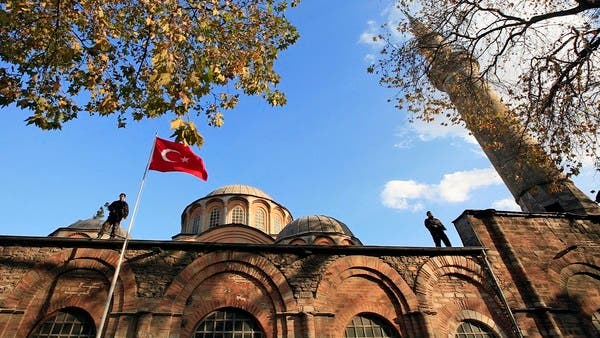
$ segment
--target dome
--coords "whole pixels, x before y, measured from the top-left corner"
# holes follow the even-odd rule
[[[104,222],[104,219],[92,218],[91,219],[79,220],[72,224],[66,227],[67,228],[73,230],[94,230],[99,231],[99,230]]]
[[[257,188],[241,184],[223,186],[212,191],[203,197],[191,203],[183,210],[181,218],[181,232],[171,238],[179,240],[188,240],[215,227],[227,225],[240,225],[249,226],[261,231],[274,239],[280,231],[284,225],[292,221],[293,217],[286,207],[271,199],[269,195]]]
[[[89,218],[91,219],[79,220],[72,224],[67,226],[61,227],[57,229],[48,236],[53,237],[84,237],[95,238],[105,220],[98,218]],[[126,235],[123,222],[122,222],[116,234],[122,237]]]
[[[204,197],[223,195],[230,195],[235,194],[250,195],[271,200],[273,199],[267,194],[258,188],[247,185],[237,184],[233,185],[227,185],[216,189],[211,192]]]
[[[297,238],[315,235],[331,235],[345,237],[352,239],[353,242],[360,244],[360,242],[346,225],[340,221],[332,217],[321,215],[315,215],[311,216],[307,216],[296,219],[284,227],[277,237],[276,242],[286,241],[292,238]]]

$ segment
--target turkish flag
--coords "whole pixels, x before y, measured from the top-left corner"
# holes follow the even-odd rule
[[[206,181],[208,177],[208,175],[202,159],[198,156],[194,154],[192,150],[187,146],[181,143],[173,142],[156,137],[155,144],[149,168],[150,170],[154,170],[162,172],[177,171],[188,173]]]

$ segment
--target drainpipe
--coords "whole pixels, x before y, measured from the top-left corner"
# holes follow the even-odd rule
[[[486,249],[482,249],[482,256],[485,267],[489,274],[492,278],[493,283],[499,295],[502,302],[507,310],[510,320],[513,325],[513,332],[517,338],[523,338],[520,328],[504,294],[492,269],[486,254]]]

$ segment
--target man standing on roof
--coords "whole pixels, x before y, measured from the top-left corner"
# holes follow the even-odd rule
[[[424,221],[425,227],[428,229],[432,236],[436,247],[441,247],[441,243],[443,240],[445,247],[451,247],[451,244],[447,236],[444,231],[446,230],[445,226],[441,222],[440,220],[432,216],[431,210],[426,212],[427,217]]]
[[[110,234],[110,238],[114,238],[119,229],[120,222],[128,216],[129,209],[126,201],[125,203],[126,194],[122,192],[119,196],[119,200],[113,202],[108,206],[109,214],[107,220],[103,223],[101,228],[98,234],[97,238],[101,238],[108,230],[109,227],[111,227]]]

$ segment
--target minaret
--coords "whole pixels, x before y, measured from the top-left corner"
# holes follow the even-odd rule
[[[442,44],[442,37],[416,21],[411,20],[412,30],[417,39],[418,47],[422,55],[430,61],[431,65],[428,76],[434,86],[448,95],[470,131],[474,136],[523,211],[528,212],[561,211],[579,214],[600,214],[600,208],[575,186],[572,181],[559,171],[538,142],[527,133],[516,116],[490,87],[488,83],[480,78],[478,62],[466,51],[458,51]]]

